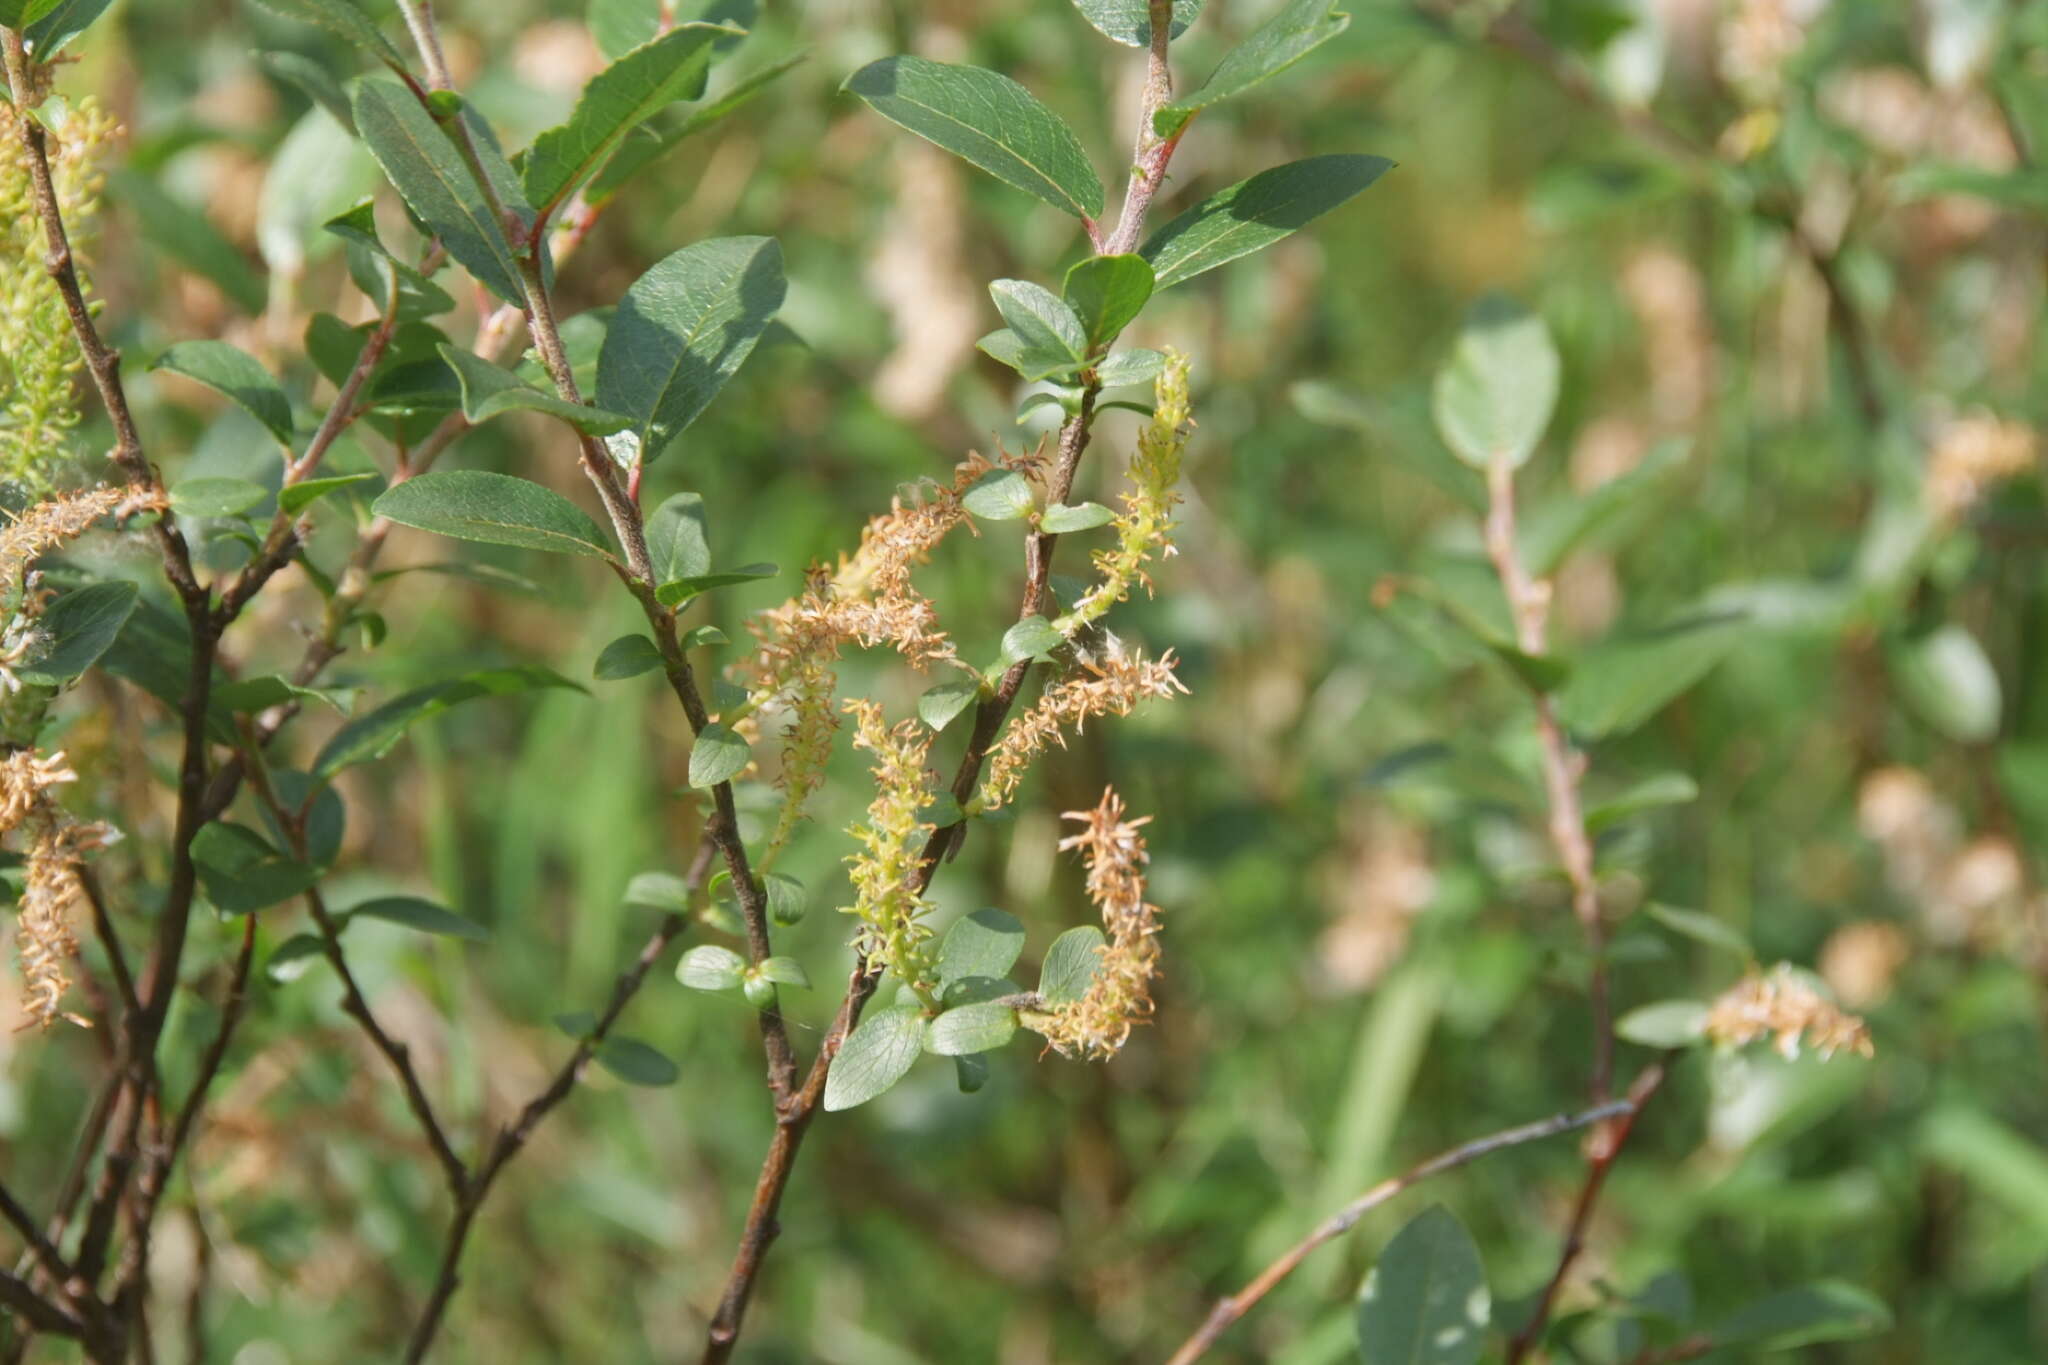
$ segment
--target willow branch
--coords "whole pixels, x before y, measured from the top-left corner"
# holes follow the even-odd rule
[[[1548,832],[1569,883],[1574,914],[1584,934],[1591,958],[1588,991],[1594,1031],[1590,1090],[1596,1103],[1607,1098],[1612,1084],[1614,1045],[1604,919],[1601,914],[1591,841],[1585,824],[1580,789],[1585,763],[1566,738],[1552,694],[1533,690],[1549,817]],[[1514,617],[1519,650],[1536,657],[1546,653],[1551,584],[1533,579],[1522,564],[1517,546],[1512,466],[1497,458],[1488,469],[1489,505],[1485,528],[1486,545]]]
[[[707,1330],[702,1365],[721,1365],[730,1360],[767,1254],[779,1232],[779,1209],[804,1138],[821,1105],[832,1064],[880,982],[880,973],[862,956],[850,975],[847,991],[799,1091],[780,1110],[720,1301]],[[1136,146],[1139,150],[1117,230],[1097,247],[1104,255],[1128,251],[1141,232],[1148,207],[1165,175],[1179,136],[1161,142],[1152,136],[1153,116],[1170,99],[1172,87],[1166,53],[1171,31],[1171,0],[1149,0],[1151,40]],[[991,695],[982,699],[950,790],[962,804],[972,796],[986,755],[1021,690],[1031,665],[1027,658],[1010,666]],[[1091,383],[1082,392],[1079,409],[1061,428],[1056,459],[1048,480],[1049,499],[1065,503],[1089,441],[1099,385]],[[1058,537],[1034,527],[1025,538],[1026,573],[1017,619],[1040,615]],[[965,835],[965,822],[934,831],[924,847],[912,890],[920,895],[928,888],[941,862],[956,852]]]
[[[423,1360],[433,1344],[449,1304],[460,1285],[459,1265],[477,1216],[499,1173],[525,1146],[542,1121],[571,1094],[623,1012],[637,994],[649,972],[688,926],[689,917],[681,912],[665,915],[631,964],[616,979],[608,1005],[546,1087],[522,1107],[515,1119],[501,1128],[458,1199],[433,1288],[410,1337],[404,1360],[411,1365]],[[717,846],[706,832],[685,878],[692,904],[707,880]]]
[[[1306,1237],[1268,1265],[1235,1294],[1219,1300],[1198,1330],[1169,1358],[1168,1365],[1188,1365],[1205,1354],[1231,1326],[1241,1319],[1318,1248],[1348,1232],[1365,1214],[1423,1180],[1507,1148],[1559,1135],[1633,1112],[1630,1102],[1616,1100],[1576,1114],[1562,1114],[1476,1139],[1427,1159],[1400,1175],[1378,1183],[1317,1225]]]
[[[1661,1059],[1645,1069],[1628,1088],[1626,1112],[1594,1133],[1589,1144],[1587,1172],[1554,1271],[1541,1292],[1527,1322],[1509,1341],[1505,1359],[1506,1365],[1518,1365],[1544,1332],[1558,1292],[1583,1249],[1586,1230],[1612,1166],[1630,1136],[1641,1111],[1665,1079],[1667,1063]]]

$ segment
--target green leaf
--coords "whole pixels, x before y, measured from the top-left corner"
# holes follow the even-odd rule
[[[1160,109],[1154,117],[1155,132],[1162,137],[1178,132],[1197,111],[1241,93],[1294,65],[1316,47],[1343,32],[1351,22],[1347,14],[1332,13],[1332,0],[1292,0],[1223,59],[1207,82],[1190,96]]]
[[[1019,920],[997,908],[982,908],[956,920],[949,928],[940,943],[937,962],[941,988],[967,977],[1003,978],[1021,954],[1025,940],[1025,930]]]
[[[1121,44],[1141,48],[1149,47],[1151,39],[1149,0],[1074,0],[1075,6],[1089,23],[1106,36]],[[1201,12],[1203,0],[1174,0],[1168,39],[1178,38]]]
[[[1133,254],[1088,257],[1067,271],[1062,294],[1085,330],[1087,344],[1091,349],[1109,345],[1140,312],[1155,288],[1152,267],[1143,257]]]
[[[353,473],[305,480],[284,486],[277,495],[279,507],[288,516],[297,517],[313,504],[331,493],[350,486],[377,478],[374,472]]]
[[[557,418],[586,433],[603,436],[633,427],[633,419],[585,404],[572,403],[523,382],[511,372],[463,349],[443,344],[437,349],[460,380],[464,414],[472,424],[479,424],[505,412],[517,410],[537,411]]]
[[[355,130],[347,93],[336,76],[317,60],[295,51],[265,51],[256,54],[257,62],[273,77],[296,88],[330,114],[338,124],[353,134]]]
[[[525,196],[545,217],[585,179],[609,159],[623,138],[636,127],[677,100],[696,99],[703,93],[713,41],[720,36],[741,36],[743,29],[685,22],[628,52],[587,83],[567,121],[536,136],[520,170]]]
[[[1150,349],[1136,348],[1112,353],[1092,367],[1097,381],[1102,388],[1115,388],[1150,382],[1163,370],[1166,357],[1162,352]]]
[[[288,447],[291,441],[293,424],[290,402],[276,381],[255,358],[228,343],[210,340],[177,342],[160,355],[150,368],[154,371],[165,371],[187,377],[216,390],[251,414]]]
[[[1682,622],[1652,634],[1604,642],[1581,653],[1571,679],[1559,696],[1560,712],[1568,728],[1589,737],[1611,736],[1636,729],[1713,668],[1738,641],[1743,618],[1719,615]]]
[[[947,1010],[931,1022],[925,1041],[926,1050],[938,1055],[957,1056],[984,1053],[1006,1045],[1016,1032],[1019,1023],[1015,1007],[989,1001],[970,1004]]]
[[[690,753],[689,770],[689,784],[695,788],[709,788],[729,781],[743,770],[751,760],[750,750],[745,740],[726,726],[714,722],[705,726],[697,735]]]
[[[1064,642],[1064,636],[1043,616],[1034,615],[1018,622],[1005,633],[1001,645],[1002,658],[1006,664],[1047,653]]]
[[[664,668],[664,662],[658,649],[647,636],[635,633],[626,635],[614,640],[601,651],[594,664],[593,677],[601,681],[612,681],[630,678]]]
[[[1580,545],[1611,543],[1630,528],[1650,521],[1659,509],[1672,474],[1682,468],[1691,443],[1682,437],[1659,442],[1634,470],[1604,482],[1582,495],[1572,496],[1522,516],[1517,537],[1524,563],[1534,577],[1550,577]]]
[[[169,491],[173,508],[181,514],[199,518],[226,518],[239,516],[262,504],[271,495],[264,487],[248,480],[225,477],[204,477],[179,481]]]
[[[1002,279],[992,282],[988,289],[1000,314],[1027,354],[1060,355],[1075,365],[1084,359],[1089,341],[1080,318],[1067,302],[1043,287],[1027,281]]]
[[[674,120],[660,120],[640,126],[629,135],[584,189],[584,198],[594,206],[607,203],[632,176],[688,138],[723,119],[756,97],[766,86],[807,58],[799,51],[737,81],[718,97]]]
[[[1027,346],[1013,329],[1003,328],[985,335],[976,342],[977,348],[1002,364],[1018,372],[1021,377],[1032,382],[1057,377],[1064,378],[1078,374],[1082,362],[1066,347],[1039,348]]]
[[[863,1104],[889,1089],[905,1075],[922,1052],[926,1025],[923,1015],[913,1007],[900,1007],[869,1011],[844,1042],[828,1074],[823,1107],[829,1112],[838,1112]]]
[[[773,956],[762,961],[758,970],[760,975],[769,981],[802,989],[808,989],[812,986],[807,972],[796,959],[784,956]]]
[[[986,1083],[989,1072],[988,1062],[983,1055],[955,1056],[956,1080],[959,1091],[964,1094],[977,1093]]]
[[[691,628],[679,635],[679,646],[685,650],[727,644],[728,640],[724,632],[714,625],[703,624]]]
[[[303,700],[319,700],[341,713],[344,709],[332,694],[316,689],[297,685],[282,677],[271,675],[239,680],[211,690],[210,701],[213,706],[232,713],[259,712],[270,707]]]
[[[14,673],[22,682],[35,686],[58,687],[85,673],[114,642],[139,601],[136,584],[122,580],[87,584],[58,596],[43,611],[36,628],[42,644],[28,663],[15,666]]]
[[[1654,775],[1639,782],[1617,795],[1588,808],[1583,818],[1588,834],[1596,834],[1618,822],[1645,811],[1695,801],[1699,795],[1698,785],[1688,774],[1672,771]]]
[[[1361,1287],[1355,1313],[1361,1355],[1367,1365],[1472,1365],[1479,1359],[1491,1318],[1491,1298],[1479,1252],[1466,1230],[1448,1210],[1437,1204],[1411,1219],[1389,1242]]]
[[[472,275],[507,302],[523,304],[524,294],[519,263],[504,228],[456,145],[412,94],[395,82],[367,78],[356,85],[351,107],[358,129],[377,161],[412,211]]]
[[[373,919],[432,935],[458,938],[473,942],[487,942],[491,935],[486,927],[432,902],[412,896],[388,896],[366,900],[347,909],[344,913],[351,919]]]
[[[1046,953],[1037,990],[1048,1003],[1061,1004],[1078,1001],[1085,995],[1099,968],[1106,939],[1100,928],[1084,925],[1067,930],[1057,937]]]
[[[631,878],[622,897],[622,904],[678,913],[686,912],[689,907],[691,895],[687,882],[681,877],[666,872],[643,872]]]
[[[247,914],[303,893],[317,881],[318,871],[272,848],[260,835],[243,826],[217,821],[203,826],[192,840],[191,857],[207,899],[225,914]]]
[[[1356,431],[1371,438],[1370,453],[1385,456],[1426,479],[1470,509],[1483,513],[1488,502],[1484,478],[1462,462],[1450,456],[1419,428],[1421,424],[1406,421],[1407,413],[1384,401],[1370,399],[1323,381],[1302,381],[1291,386],[1290,395],[1299,413],[1312,422]]]
[[[1319,156],[1273,168],[1226,189],[1184,213],[1156,232],[1139,251],[1155,271],[1155,289],[1164,289],[1274,243],[1364,191],[1395,163],[1382,157],[1356,154]]]
[[[493,472],[468,470],[431,472],[411,478],[385,491],[372,506],[374,514],[395,522],[463,540],[569,554],[610,558],[605,539],[595,523],[570,501],[532,481]]]
[[[528,667],[483,670],[414,689],[347,723],[331,736],[316,758],[311,772],[324,781],[347,767],[381,757],[392,749],[412,725],[473,698],[560,687],[581,691],[577,684],[547,669]]]
[[[693,492],[679,492],[664,500],[646,520],[644,531],[657,584],[706,575],[710,572],[711,560],[708,544],[705,513],[701,496]]]
[[[1091,221],[1104,211],[1101,182],[1071,128],[1024,87],[999,73],[974,66],[956,66],[907,55],[880,59],[848,78],[843,88],[865,100],[878,113],[1008,183],[1068,213]]]
[[[680,1069],[674,1061],[648,1043],[632,1037],[615,1035],[606,1038],[595,1050],[595,1059],[605,1070],[626,1083],[641,1087],[658,1088],[674,1085],[680,1077]]]
[[[1671,1049],[1691,1046],[1702,1040],[1709,1008],[1702,1002],[1684,999],[1673,999],[1645,1005],[1623,1014],[1615,1023],[1615,1034],[1624,1040],[1657,1049]]]
[[[996,468],[981,475],[962,493],[961,504],[973,516],[990,521],[1005,521],[1019,519],[1029,514],[1035,506],[1036,495],[1029,481],[1015,470]]]
[[[47,63],[57,56],[70,42],[98,19],[111,4],[113,0],[57,0],[54,4],[42,4],[43,16],[30,23],[25,34],[28,49],[38,62]]]
[[[1947,624],[1922,637],[1889,649],[1891,667],[1904,695],[1921,718],[1946,737],[1961,743],[1983,743],[1997,735],[2003,704],[2002,689],[1997,672],[1978,640],[1961,624]]]
[[[2025,1222],[2035,1238],[2048,1234],[2048,1153],[2038,1142],[1959,1098],[1937,1106],[1919,1125],[1917,1148],[1926,1158],[1960,1175],[1975,1192],[1991,1199]]]
[[[1552,416],[1559,390],[1560,360],[1543,319],[1498,296],[1483,299],[1470,313],[1446,365],[1438,372],[1433,389],[1433,413],[1444,442],[1464,463],[1483,471],[1499,460],[1517,469],[1531,457]]]
[[[1746,961],[1754,960],[1754,951],[1748,940],[1739,932],[1721,920],[1710,915],[1659,904],[1650,904],[1643,910],[1646,915],[1671,931],[1713,947],[1721,948]]]
[[[1743,1346],[1755,1351],[1789,1350],[1820,1343],[1864,1338],[1890,1329],[1894,1318],[1886,1305],[1861,1287],[1838,1281],[1823,1281],[1768,1296],[1732,1313],[1708,1333],[1716,1347]]]
[[[918,700],[918,712],[921,719],[935,731],[942,731],[948,723],[977,701],[980,694],[979,684],[971,680],[964,679],[940,684],[923,693]]]
[[[257,202],[256,235],[259,251],[269,269],[294,279],[302,275],[309,259],[340,244],[321,228],[328,220],[370,194],[377,183],[378,169],[345,120],[339,122],[322,109],[309,109],[302,115],[272,155]],[[388,298],[388,290],[373,297],[381,305]]]
[[[256,0],[259,6],[275,14],[326,29],[365,51],[395,71],[404,72],[405,64],[397,51],[367,15],[349,0]]]
[[[600,405],[632,417],[639,436],[642,463],[653,460],[696,418],[747,357],[783,301],[786,291],[780,246],[770,237],[735,237],[697,242],[665,257],[633,283],[616,310],[599,356],[597,394]]]
[[[1093,530],[1098,526],[1107,526],[1116,519],[1116,514],[1097,501],[1086,501],[1074,509],[1063,503],[1053,503],[1038,520],[1038,529],[1061,537],[1077,530]]]
[[[657,590],[657,600],[664,606],[677,606],[705,592],[774,576],[780,570],[773,564],[762,563],[742,566],[737,569],[676,579],[663,583]]]
[[[694,947],[680,958],[676,972],[679,983],[691,989],[714,992],[737,989],[741,984],[747,963],[739,954],[725,947],[707,944]]]
[[[771,920],[778,925],[789,926],[800,923],[808,910],[807,893],[803,883],[792,876],[770,872],[763,877],[764,894]]]
[[[265,977],[273,984],[281,985],[296,981],[323,958],[325,951],[324,941],[316,935],[301,932],[291,935],[274,950],[266,960],[264,968]]]
[[[129,210],[138,233],[175,262],[214,283],[241,312],[253,316],[264,312],[269,293],[262,278],[237,247],[218,230],[205,215],[162,190],[148,177],[127,168],[116,168],[108,173],[107,188]]]

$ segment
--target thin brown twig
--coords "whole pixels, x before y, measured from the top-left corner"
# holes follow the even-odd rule
[[[647,974],[689,925],[688,915],[672,912],[663,918],[633,961],[616,980],[606,1008],[547,1086],[525,1105],[514,1120],[501,1127],[456,1204],[434,1286],[411,1335],[404,1360],[411,1365],[423,1360],[432,1346],[453,1295],[460,1286],[459,1265],[476,1218],[499,1173],[523,1149],[541,1123],[572,1092],[621,1015],[638,992]],[[693,902],[707,880],[717,845],[706,833],[684,879]]]
[[[1585,764],[1563,731],[1552,695],[1533,689],[1549,817],[1548,831],[1570,886],[1574,914],[1585,936],[1591,958],[1588,987],[1594,1033],[1590,1091],[1595,1103],[1607,1099],[1612,1083],[1614,1046],[1604,920],[1601,911],[1591,843],[1584,818],[1580,790]],[[1484,537],[1515,621],[1519,650],[1537,657],[1546,653],[1551,584],[1531,578],[1521,562],[1517,545],[1512,466],[1496,459],[1488,469],[1489,504]]]
[[[1201,1326],[1175,1352],[1166,1365],[1188,1365],[1205,1354],[1233,1324],[1240,1320],[1314,1251],[1350,1230],[1366,1213],[1426,1179],[1507,1148],[1555,1136],[1629,1113],[1632,1107],[1628,1101],[1613,1101],[1576,1114],[1562,1114],[1476,1139],[1436,1155],[1371,1188],[1317,1225],[1306,1237],[1268,1265],[1235,1294],[1219,1299]]]
[[[1626,1096],[1628,1107],[1623,1115],[1596,1130],[1589,1141],[1587,1172],[1553,1273],[1543,1287],[1526,1323],[1509,1340],[1504,1365],[1518,1365],[1545,1330],[1558,1292],[1584,1247],[1586,1231],[1610,1170],[1630,1136],[1643,1109],[1665,1079],[1668,1062],[1662,1058],[1644,1069],[1630,1086]]]

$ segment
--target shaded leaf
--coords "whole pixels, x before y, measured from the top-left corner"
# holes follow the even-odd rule
[[[1029,481],[1017,471],[998,468],[989,470],[974,481],[962,494],[961,504],[972,516],[991,521],[1003,521],[1019,519],[1032,511],[1035,504],[1035,493]]]
[[[1672,805],[1689,803],[1699,798],[1698,784],[1686,773],[1673,771],[1656,774],[1635,784],[1621,793],[1589,807],[1584,813],[1584,823],[1589,834],[1596,834],[1620,821],[1645,811]]]
[[[877,60],[852,75],[843,86],[884,116],[1019,189],[1080,218],[1095,219],[1104,211],[1101,183],[1072,129],[1024,87],[997,72],[903,55]]]
[[[454,142],[413,95],[397,83],[368,78],[358,83],[351,103],[356,125],[373,155],[413,212],[441,241],[451,257],[505,301],[517,304],[524,300],[520,266],[506,232]]]
[[[1491,1298],[1478,1249],[1457,1219],[1439,1204],[1414,1217],[1389,1242],[1361,1287],[1355,1313],[1361,1357],[1369,1365],[1474,1365],[1480,1355],[1491,1318]]]
[[[351,919],[373,919],[433,935],[458,938],[474,942],[487,942],[491,934],[486,927],[430,901],[410,896],[388,896],[370,899],[354,905],[343,912]]]
[[[255,0],[259,6],[275,14],[322,28],[357,46],[395,71],[405,71],[404,61],[373,20],[350,0]]]
[[[1887,1330],[1894,1320],[1886,1305],[1861,1287],[1838,1281],[1823,1281],[1771,1295],[1734,1312],[1708,1333],[1717,1346],[1741,1345],[1757,1351],[1785,1350],[1832,1341],[1853,1340]]]
[[[635,633],[626,635],[614,640],[601,651],[593,666],[593,676],[599,681],[615,681],[637,676],[664,668],[664,662],[655,644],[647,636]]]
[[[28,663],[16,665],[13,672],[23,683],[54,688],[69,682],[91,668],[115,641],[139,601],[136,584],[124,580],[86,584],[56,597],[43,611],[36,625],[41,644]]]
[[[642,124],[624,139],[612,156],[584,188],[584,198],[594,206],[608,202],[632,176],[688,138],[714,124],[751,101],[774,80],[807,58],[799,51],[737,81],[721,95],[678,118]]]
[[[379,758],[390,751],[412,725],[467,700],[490,695],[502,695],[558,687],[581,690],[576,684],[544,668],[521,667],[484,670],[414,689],[340,727],[321,750],[312,767],[314,775],[324,780],[351,765]]]
[[[696,418],[747,357],[783,301],[786,290],[780,246],[770,237],[735,237],[698,242],[664,257],[632,284],[614,314],[598,360],[597,397],[603,407],[628,415],[636,424],[643,464],[655,458]]]
[[[261,422],[282,444],[290,445],[293,424],[290,402],[280,386],[255,358],[228,343],[211,340],[177,342],[160,355],[150,367],[153,371],[165,371],[190,378],[223,394]]]
[[[1581,654],[1571,679],[1559,695],[1560,712],[1568,728],[1590,737],[1621,734],[1640,726],[1719,663],[1740,637],[1742,618],[1723,614],[1682,622],[1649,635],[1602,642]]]
[[[373,512],[391,521],[463,540],[587,556],[610,557],[605,540],[595,523],[570,501],[532,481],[493,472],[468,470],[428,472],[387,489],[373,504]]]
[[[687,911],[691,898],[688,884],[683,878],[666,872],[643,872],[631,878],[622,897],[623,904],[679,913]]]
[[[1438,372],[1433,389],[1433,412],[1444,442],[1468,465],[1484,471],[1497,460],[1515,469],[1528,461],[1549,423],[1558,396],[1561,362],[1543,319],[1504,298],[1490,297],[1476,306],[1466,320],[1446,365]]]
[[[1008,630],[1002,639],[1001,652],[1006,664],[1046,653],[1063,643],[1065,637],[1044,617],[1035,615],[1018,622]]]
[[[586,84],[568,120],[537,135],[520,169],[526,199],[544,216],[611,156],[623,138],[637,126],[677,100],[694,99],[703,93],[713,41],[720,36],[743,36],[743,29],[685,22],[624,54]]]
[[[60,53],[70,42],[98,19],[111,4],[113,0],[57,0],[54,4],[41,4],[42,16],[30,23],[25,34],[27,49],[40,62],[48,62]]]
[[[777,566],[763,563],[742,566],[737,569],[676,579],[661,584],[657,591],[657,599],[663,606],[677,606],[700,594],[719,588],[737,585],[773,576],[779,572]]]
[[[216,821],[203,826],[191,842],[191,857],[207,899],[225,914],[245,914],[301,894],[313,885],[318,875],[315,869],[273,848],[254,831],[240,825]]]
[[[1658,904],[1650,904],[1643,913],[1669,930],[1708,945],[1723,949],[1745,960],[1753,960],[1754,952],[1750,943],[1742,934],[1720,919],[1704,913]]]
[[[269,491],[261,485],[244,479],[224,477],[204,477],[179,481],[169,489],[172,507],[185,516],[216,519],[239,516],[261,505],[270,497]]]
[[[1093,368],[1097,383],[1104,388],[1114,388],[1149,382],[1163,370],[1166,357],[1162,352],[1141,347],[1113,353],[1096,363]]]
[[[701,496],[693,492],[679,492],[664,500],[646,520],[645,533],[655,580],[658,584],[706,575],[710,572],[711,560],[707,539],[706,520]]]
[[[286,515],[295,517],[328,494],[353,485],[376,479],[377,475],[371,471],[303,480],[297,483],[284,486],[277,495],[279,507]]]
[[[479,424],[505,412],[518,410],[537,411],[564,421],[581,431],[601,436],[631,428],[633,419],[585,404],[573,403],[525,383],[510,371],[458,347],[444,344],[437,349],[461,382],[463,412],[470,422]]]
[[[1106,36],[1124,45],[1141,48],[1149,47],[1151,40],[1149,0],[1074,0],[1075,6],[1089,23]],[[1174,0],[1169,39],[1178,38],[1201,12],[1203,0]]]
[[[940,684],[923,693],[918,702],[918,712],[921,719],[935,731],[943,730],[947,724],[976,701],[980,693],[979,685],[974,681],[964,679]]]

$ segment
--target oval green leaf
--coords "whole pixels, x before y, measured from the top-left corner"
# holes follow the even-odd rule
[[[1395,163],[1381,157],[1354,154],[1318,156],[1276,167],[1230,187],[1170,221],[1146,242],[1140,252],[1154,268],[1156,289],[1164,289],[1278,241],[1362,192]]]
[[[560,553],[610,558],[604,537],[592,520],[568,500],[532,481],[487,471],[441,471],[419,475],[387,490],[374,502],[372,512],[391,521],[459,539]]]
[[[1363,1283],[1357,1304],[1356,1319],[1361,1356],[1368,1365],[1473,1365],[1479,1358],[1491,1317],[1491,1299],[1478,1249],[1459,1221],[1439,1204],[1423,1211],[1394,1236]]]

